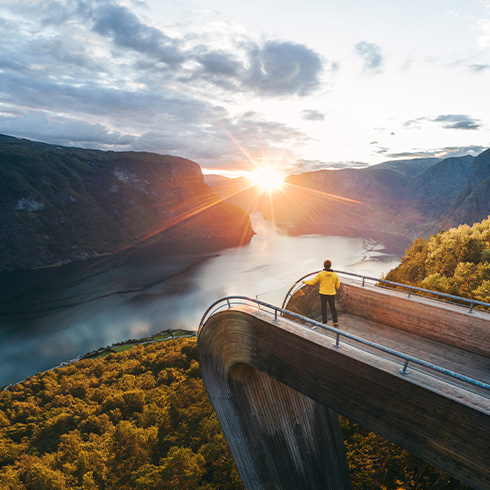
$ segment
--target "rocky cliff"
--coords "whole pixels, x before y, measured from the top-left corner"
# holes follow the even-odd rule
[[[150,243],[174,244],[177,249],[182,244],[210,240],[218,247],[234,245],[249,241],[253,234],[248,214],[229,203],[220,201],[216,195],[204,182],[201,170],[197,163],[178,157],[140,152],[108,152],[56,146],[0,135],[0,270],[26,269],[61,264],[115,252],[125,248]]]

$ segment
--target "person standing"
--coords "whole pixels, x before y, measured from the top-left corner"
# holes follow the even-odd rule
[[[319,282],[319,291],[321,304],[322,320],[322,324],[327,324],[327,303],[330,308],[334,327],[338,328],[338,323],[337,312],[335,304],[336,291],[340,286],[340,282],[337,274],[331,270],[331,260],[324,260],[324,269],[320,272],[311,280],[303,280],[302,282],[307,285],[313,285]]]

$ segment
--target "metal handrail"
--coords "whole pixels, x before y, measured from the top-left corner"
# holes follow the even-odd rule
[[[427,289],[377,278],[339,270],[335,270],[336,273],[344,275],[356,277],[362,279],[362,284],[363,288],[366,280],[372,281],[397,287],[402,287],[408,289],[408,296],[409,298],[412,292],[420,292],[439,296],[439,297],[469,304],[469,313],[472,313],[475,305],[482,306],[490,309],[490,303],[474,300]],[[314,271],[303,276],[295,282],[286,295],[282,307],[285,307],[289,298],[302,286],[302,280],[310,276],[317,274],[322,271]],[[461,305],[466,307],[466,305]]]
[[[408,366],[409,362],[420,365],[437,372],[485,389],[490,390],[490,385],[430,363],[414,357],[375,343],[321,323],[304,316],[259,300],[245,296],[228,296],[217,300],[206,310],[200,322],[197,337],[198,341],[206,320],[224,307],[232,308],[232,301],[238,301],[236,305],[251,303],[273,310],[274,314],[274,321],[278,321],[278,314],[287,315],[329,331],[336,335],[336,340],[335,347],[340,347],[340,338],[341,336],[399,358],[404,361],[404,365],[400,373],[407,376],[410,372]]]

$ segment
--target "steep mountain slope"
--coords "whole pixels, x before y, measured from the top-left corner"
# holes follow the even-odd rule
[[[204,182],[200,168],[197,163],[182,158],[139,152],[109,152],[59,147],[0,135],[0,271],[54,265],[110,253],[130,246],[158,241],[165,244],[204,239],[214,239],[217,246],[225,246],[249,240],[253,233],[248,215],[231,204],[221,202]]]
[[[421,231],[422,235],[429,234],[433,231],[433,225],[448,208],[465,186],[472,171],[475,158],[470,156],[455,158],[447,158],[432,166],[427,170],[421,173],[414,179],[408,182],[404,188],[400,199],[404,204],[401,212],[406,228],[415,228]]]
[[[445,227],[450,228],[462,223],[471,224],[478,222],[488,217],[490,213],[490,178],[488,178],[482,182],[461,202],[455,210],[447,214],[449,215],[445,220]]]
[[[461,223],[466,223],[471,224],[485,219],[490,213],[490,194],[488,190],[490,186],[490,149],[485,151],[476,157],[473,163],[472,169],[465,185],[444,214],[440,222],[442,228],[447,228],[455,226]]]
[[[325,170],[288,177],[286,181],[288,188],[284,190],[286,195],[284,206],[279,206],[276,215],[277,219],[287,221],[293,217],[305,224],[309,222],[347,225],[355,227],[369,227],[371,223],[377,220],[374,209],[391,202],[392,198],[389,188],[378,181],[375,177],[368,173],[353,169],[344,169],[340,170]],[[287,196],[288,192],[292,196]]]
[[[220,198],[237,206],[249,213],[253,213],[256,209],[258,205],[258,200],[260,200],[260,193],[256,186],[252,185],[251,181],[245,177],[229,178],[220,175],[212,174],[206,174],[204,178],[205,183],[210,186],[213,190]]]

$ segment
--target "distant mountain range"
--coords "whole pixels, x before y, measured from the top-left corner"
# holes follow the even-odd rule
[[[124,248],[156,243],[172,252],[188,248],[198,248],[205,242],[216,248],[247,243],[253,235],[249,214],[258,211],[292,234],[322,234],[369,237],[383,244],[390,250],[401,255],[411,241],[463,223],[472,224],[490,216],[490,149],[478,155],[438,159],[433,158],[392,161],[361,169],[324,170],[288,176],[282,189],[271,196],[260,193],[246,178],[232,179],[216,175],[203,175],[198,164],[180,157],[142,152],[109,152],[56,146],[0,135],[0,270],[16,270],[57,265],[113,253]]]
[[[206,181],[220,197],[225,198],[248,212],[259,211],[282,227],[295,234],[323,233],[370,237],[382,242],[389,248],[398,253],[415,238],[424,237],[463,223],[472,224],[488,217],[490,213],[490,149],[475,157],[468,156],[439,159],[435,158],[392,161],[360,169],[325,170],[289,176],[281,193],[277,192],[271,197],[259,193],[256,188],[244,189],[249,184],[247,179],[228,179],[217,176],[205,176]]]
[[[211,241],[217,248],[249,242],[253,233],[248,214],[230,203],[219,201],[216,195],[204,182],[201,170],[197,163],[179,157],[140,152],[108,152],[56,146],[0,135],[0,270],[28,269],[56,265],[112,253],[125,248],[158,242],[171,250],[180,250],[187,245],[198,249],[200,243]]]

